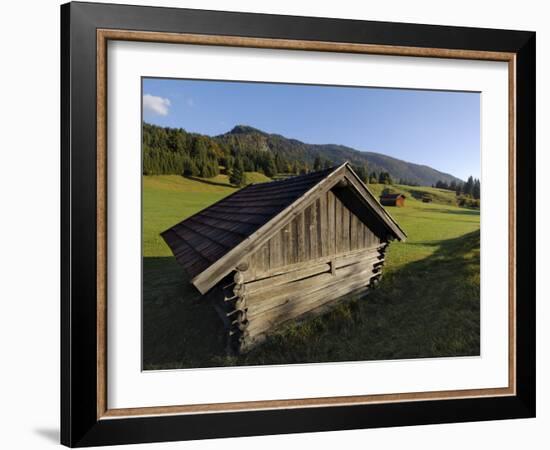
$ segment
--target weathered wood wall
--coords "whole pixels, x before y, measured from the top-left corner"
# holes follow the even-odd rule
[[[372,280],[379,277],[384,260],[385,244],[374,247],[353,251],[343,255],[333,257],[328,261],[321,260],[317,263],[295,264],[292,269],[273,276],[245,283],[243,291],[246,298],[247,338],[243,343],[245,349],[264,339],[266,333],[287,321],[315,312],[347,294],[354,292],[366,292]]]
[[[333,255],[343,254],[352,251],[375,246],[380,243],[380,239],[341,202],[332,192],[328,191],[315,200],[312,204],[296,215],[292,221],[280,230],[267,242],[259,249],[250,256],[249,263],[250,268],[246,275],[248,280],[265,276],[274,270],[291,265],[314,260]]]

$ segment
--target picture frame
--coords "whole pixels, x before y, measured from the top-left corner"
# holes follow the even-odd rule
[[[61,443],[73,447],[321,431],[534,417],[535,413],[535,115],[535,36],[533,32],[241,13],[72,2],[61,7],[61,312]],[[508,249],[509,253],[509,385],[505,388],[401,393],[340,397],[324,397],[196,405],[150,406],[145,408],[111,409],[107,403],[107,247],[107,134],[107,45],[108,41],[125,41],[286,50],[398,56],[474,60],[502,61],[508,63],[509,77],[509,193]]]

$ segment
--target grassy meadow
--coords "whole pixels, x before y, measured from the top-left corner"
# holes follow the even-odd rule
[[[457,207],[454,192],[427,187],[391,186],[393,190],[404,193],[407,197],[404,208],[385,207],[409,236],[405,243],[395,242],[389,246],[382,281],[377,289],[362,298],[350,298],[322,316],[284,326],[263,344],[244,356],[228,357],[224,351],[224,335],[219,319],[211,306],[200,301],[198,293],[184,278],[183,271],[158,233],[235,191],[223,174],[208,180],[166,176],[143,176],[143,369],[162,369],[242,365],[274,364],[478,355],[480,333],[479,284],[479,235],[480,219],[478,210]],[[248,173],[248,182],[270,181],[263,174]],[[387,186],[375,184],[368,187],[377,196]],[[420,199],[427,194],[432,198],[432,203],[423,203]]]

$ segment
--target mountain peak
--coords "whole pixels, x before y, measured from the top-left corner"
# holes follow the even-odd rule
[[[265,134],[264,132],[253,127],[246,125],[239,124],[233,127],[233,129],[227,134],[248,134],[252,133]]]

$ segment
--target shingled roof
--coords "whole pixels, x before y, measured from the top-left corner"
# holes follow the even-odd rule
[[[382,199],[396,199],[400,197],[405,198],[407,197],[403,194],[399,193],[385,193],[387,194],[383,194],[379,197]]]
[[[331,180],[335,184],[345,176],[355,178],[355,183],[360,182],[361,194],[380,217],[392,236],[401,240],[407,237],[404,233],[346,163],[340,166],[272,182],[248,185],[161,233],[177,260],[192,279],[192,283],[203,293],[207,291],[229,272],[234,269],[233,260],[239,257],[238,248],[260,236],[263,229],[273,221],[284,219],[284,213],[306,199],[310,193]],[[211,273],[207,279],[200,279],[207,269]]]

